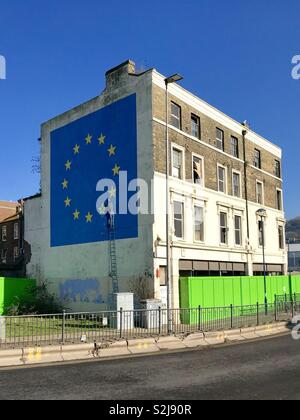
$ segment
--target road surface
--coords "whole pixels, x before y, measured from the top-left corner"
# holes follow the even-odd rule
[[[8,369],[0,369],[0,399],[45,399],[49,400],[58,399],[94,399],[124,400],[131,399],[153,400],[238,399],[300,399],[300,341],[293,341],[290,335],[266,340],[209,349],[117,360],[89,362],[85,363],[53,365],[43,367]]]

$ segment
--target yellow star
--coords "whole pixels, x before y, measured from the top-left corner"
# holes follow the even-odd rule
[[[64,202],[65,203],[65,207],[70,207],[71,203],[72,200],[68,197],[67,198]]]
[[[112,198],[116,197],[116,190],[113,186],[109,192],[109,197]]]
[[[62,184],[63,188],[63,189],[67,189],[68,187],[68,183],[69,183],[65,178]]]
[[[116,164],[114,168],[112,169],[114,176],[119,175],[120,170],[121,168]]]
[[[91,223],[92,221],[93,215],[89,212],[85,217],[86,219],[86,223]]]
[[[116,146],[111,145],[109,149],[108,148],[109,155],[110,157],[116,154]]]
[[[88,136],[85,138],[86,142],[87,145],[92,143],[92,137],[89,133]]]
[[[80,148],[80,147],[77,143],[73,149],[75,155],[78,154],[79,154]]]
[[[106,208],[103,206],[102,206],[98,209],[101,215],[104,215],[106,212]]]
[[[71,170],[71,168],[72,162],[68,160],[65,165],[66,169],[67,170]]]
[[[80,212],[76,209],[77,210],[73,213],[74,219],[74,220],[78,220],[80,215]]]
[[[98,139],[99,143],[99,145],[104,145],[105,143],[106,135],[105,137],[102,133],[101,135]]]

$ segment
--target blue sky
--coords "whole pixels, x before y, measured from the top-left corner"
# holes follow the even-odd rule
[[[0,80],[0,164],[1,172],[0,199],[12,200],[36,193],[39,187],[39,177],[31,172],[31,158],[39,152],[37,139],[40,135],[40,123],[100,93],[104,87],[104,75],[105,71],[129,58],[133,59],[139,67],[154,67],[164,75],[179,72],[185,76],[183,86],[240,121],[247,119],[253,129],[282,147],[284,152],[285,201],[288,218],[300,215],[300,200],[298,174],[300,159],[299,116],[300,106],[300,81],[291,79],[292,57],[300,52],[300,0],[284,2],[280,0],[198,0],[172,1],[154,0],[150,1],[136,0],[105,2],[101,0],[53,0],[49,1],[27,0],[1,0],[0,11],[0,55],[5,55],[7,62],[7,81]]]

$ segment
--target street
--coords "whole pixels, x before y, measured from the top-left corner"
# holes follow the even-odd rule
[[[300,399],[300,342],[294,341],[290,335],[238,345],[221,347],[213,349],[191,351],[119,360],[101,361],[85,363],[56,365],[43,367],[23,368],[8,370],[0,370],[0,399],[51,400],[55,399],[106,400],[182,400],[209,399],[214,400],[225,399]]]

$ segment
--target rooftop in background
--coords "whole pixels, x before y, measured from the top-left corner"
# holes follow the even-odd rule
[[[17,202],[0,201],[0,222],[6,219],[7,218],[12,216],[16,214],[16,210],[19,205]]]

